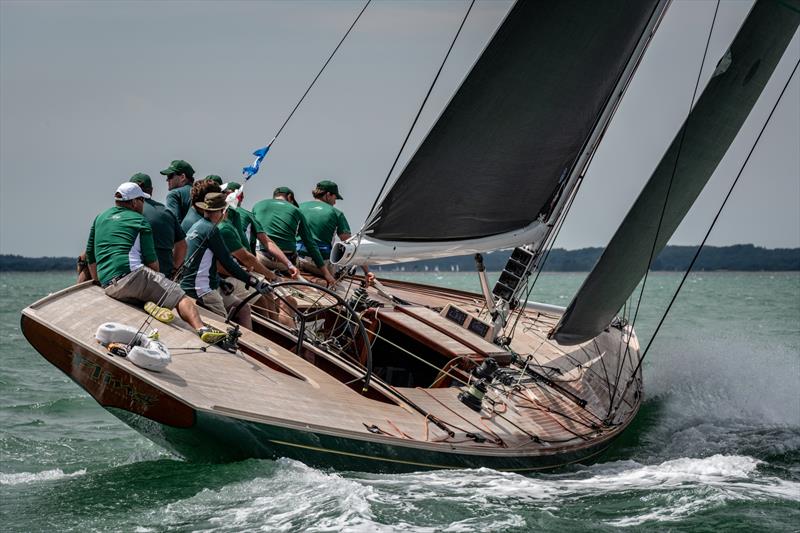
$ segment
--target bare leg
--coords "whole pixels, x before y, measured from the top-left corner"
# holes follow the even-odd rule
[[[252,326],[251,309],[250,305],[245,305],[237,314],[234,320],[244,328],[252,330]]]
[[[195,302],[190,297],[185,297],[181,299],[176,308],[180,317],[189,324],[196,330],[202,328],[203,324],[200,318]]]

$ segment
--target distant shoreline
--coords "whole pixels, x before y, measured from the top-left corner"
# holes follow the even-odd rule
[[[692,270],[700,271],[800,271],[800,248],[784,248],[770,249],[747,244],[720,247],[705,246]],[[593,247],[574,250],[552,249],[542,270],[561,272],[589,272],[602,252],[603,248]],[[76,270],[76,257],[45,257],[33,258],[16,255],[0,255],[0,272],[35,272]],[[473,256],[458,256],[431,260],[379,266],[372,268],[379,272],[403,271],[410,272],[438,271],[443,272],[476,270]],[[697,246],[667,246],[653,262],[652,271],[685,271],[697,249]],[[483,255],[487,270],[494,271],[502,270],[511,251],[501,251]]]

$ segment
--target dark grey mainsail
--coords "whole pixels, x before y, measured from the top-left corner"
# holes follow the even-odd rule
[[[592,339],[607,327],[647,271],[655,238],[655,254],[662,250],[704,187],[739,131],[776,67],[800,23],[800,0],[757,0],[701,96],[641,193],[556,327],[552,337],[561,344],[572,345]],[[659,228],[662,209],[665,213]]]
[[[517,230],[531,224],[541,215],[547,215],[561,181],[569,176],[644,32],[660,7],[657,1],[626,0],[538,2],[522,0],[515,5],[438,120],[381,203],[377,215],[368,231],[371,237],[385,241],[424,242],[475,239]]]

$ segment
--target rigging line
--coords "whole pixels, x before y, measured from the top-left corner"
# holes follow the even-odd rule
[[[746,158],[736,176],[703,239],[692,259],[677,288],[656,327],[653,334],[643,352],[623,392],[623,396],[636,374],[640,368],[643,361],[654,341],[669,312],[701,252],[733,191],[762,136],[785,92],[792,80],[800,64],[800,60],[797,61],[786,83],[783,88],[752,146]]]
[[[204,240],[201,243],[188,258],[185,258],[183,263],[176,269],[171,278],[166,278],[175,282],[178,288],[180,288],[180,280],[183,276],[183,273],[189,264],[193,263],[197,254],[204,247],[211,235],[211,234],[205,236]],[[148,315],[140,326],[131,343],[135,341],[138,335],[143,334],[145,328],[149,327],[155,317],[148,313]],[[170,287],[170,289],[164,292],[155,304],[157,307],[161,307],[175,287]],[[133,344],[128,344],[129,348],[133,347]],[[214,345],[222,341],[217,341]]]
[[[718,12],[720,0],[717,0],[704,51],[692,96],[686,121],[680,132],[678,147],[658,223],[656,229],[645,273],[630,326],[633,330],[639,313],[649,273],[655,254],[661,229],[665,215],[671,191],[681,154],[686,134],[688,130],[691,117],[691,112],[694,106],[708,52],[710,42]],[[616,396],[623,369],[620,362],[615,382],[612,398]],[[626,357],[629,350],[630,342],[626,346]]]
[[[433,89],[460,34],[463,27],[476,1],[472,0],[444,57],[435,76],[432,81],[425,96],[422,101],[415,117],[397,154],[377,195],[371,208],[364,225],[366,227],[375,211],[378,202],[387,185],[389,180],[410,137]]]
[[[405,353],[415,359],[449,377],[455,381],[460,382],[463,386],[467,386],[469,384],[460,378],[450,373],[444,368],[439,368],[434,364],[417,355],[405,348],[397,344],[385,337],[380,336],[377,331],[375,334],[375,343],[379,339]],[[345,322],[354,323],[351,319],[338,313],[337,311],[333,310],[332,313],[343,319]]]
[[[439,371],[439,373],[451,378],[453,380],[462,384],[462,386],[466,386],[470,383],[465,382],[460,378],[450,373],[446,367],[440,368],[430,362],[406,349],[403,347],[376,333],[375,335],[376,341],[379,339],[391,345],[415,359]],[[493,384],[488,384],[488,388],[500,390]],[[345,321],[350,322],[352,321],[347,317],[342,317]],[[334,310],[333,313],[339,316],[342,316]],[[593,414],[592,415],[599,419],[600,418]],[[503,418],[502,415],[497,415]]]
[[[555,231],[551,232],[552,238],[549,234],[546,240],[549,242],[543,258],[536,270],[536,274],[533,280],[528,287],[525,297],[525,302],[522,306],[515,319],[510,331],[506,336],[512,339],[519,321],[522,316],[544,266],[548,258],[554,244],[562,228],[568,214],[572,206],[583,181],[583,175],[581,175],[571,193],[567,204],[559,217],[559,219],[556,223]],[[539,250],[540,251],[545,248],[544,240]]]
[[[631,324],[632,329],[635,324],[639,311],[648,276],[654,257],[660,231],[662,226],[668,203],[672,185],[673,185],[686,134],[689,128],[689,122],[699,87],[709,47],[710,42],[719,8],[720,0],[717,1],[705,47],[692,96],[686,121],[680,133],[680,137],[676,155],[671,174],[653,241],[646,271],[644,277],[636,308]]]
[[[281,126],[270,143],[270,146],[280,134],[288,123],[314,85],[352,30],[366,9],[370,4],[372,0],[367,0],[366,3],[332,52],[299,100]]]

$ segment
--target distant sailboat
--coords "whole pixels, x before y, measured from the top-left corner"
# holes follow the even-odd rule
[[[47,297],[23,310],[22,329],[31,344],[111,412],[142,433],[187,458],[226,459],[287,456],[319,466],[384,471],[472,467],[528,472],[590,459],[605,449],[634,419],[642,400],[640,348],[633,328],[616,315],[705,184],[760,95],[800,23],[800,0],[757,0],[672,145],[572,303],[566,309],[527,302],[528,290],[582,177],[669,2],[664,1],[618,0],[611,2],[517,2],[402,172],[379,198],[362,231],[333,250],[337,264],[381,264],[515,248],[497,285],[490,287],[477,256],[482,295],[386,279],[366,289],[347,283],[336,292],[292,282],[277,284],[300,301],[294,329],[260,317],[228,350],[198,348],[196,336],[179,325],[161,327],[160,339],[173,353],[173,360],[163,372],[150,372],[96,343],[95,330],[108,319],[138,325],[146,316],[140,309],[108,299],[99,288],[84,283]]]

